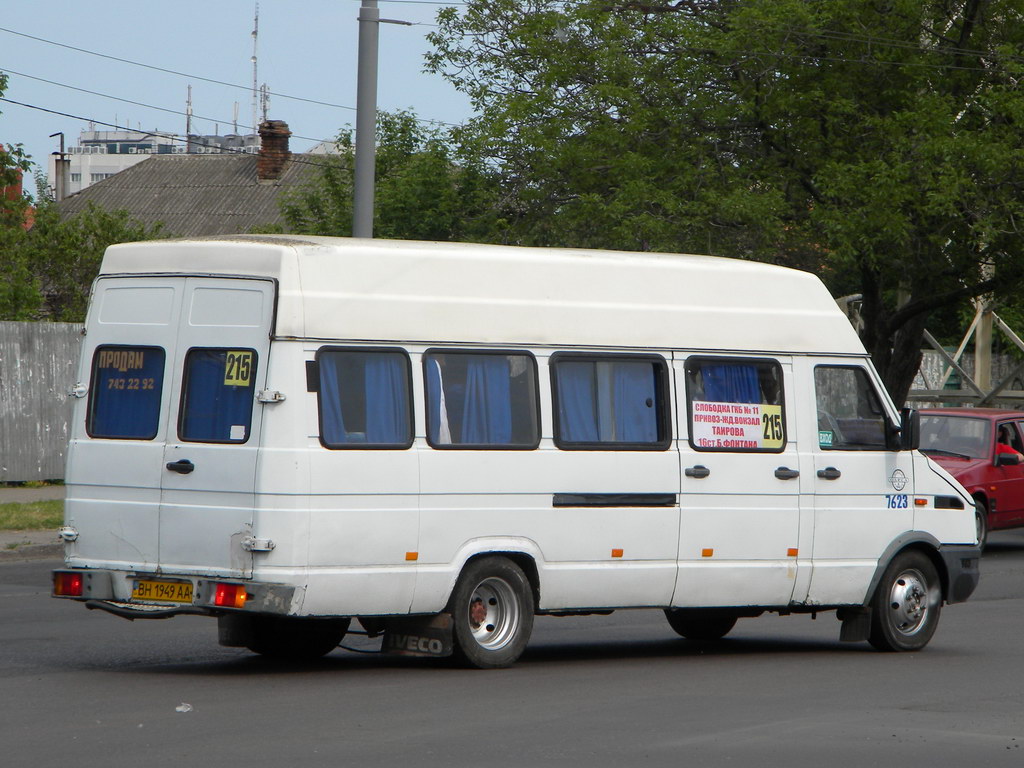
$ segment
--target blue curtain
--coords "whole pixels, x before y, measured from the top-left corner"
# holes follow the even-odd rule
[[[595,364],[591,362],[559,362],[556,367],[556,375],[559,415],[559,430],[561,439],[570,442],[593,443],[599,440],[597,409]]]
[[[619,442],[638,443],[654,443],[658,440],[655,401],[655,383],[652,364],[644,362],[616,362],[613,367],[614,393],[615,441]]]
[[[242,442],[249,437],[256,372],[253,367],[249,386],[225,385],[226,350],[195,349],[190,351],[187,358],[186,387],[181,425],[181,436],[183,440],[221,442]],[[245,430],[242,436],[232,436],[232,426],[242,426]]]
[[[512,432],[512,422],[509,362],[507,356],[487,356],[475,355],[469,357],[466,374],[465,396],[463,405],[462,438],[459,442],[480,445],[507,444],[511,442]]]
[[[701,369],[703,378],[704,400],[712,402],[749,403],[761,403],[762,401],[757,369],[755,365],[712,365],[704,364]]]
[[[319,357],[321,426],[321,438],[327,445],[338,445],[346,442],[347,438],[341,406],[338,367],[342,356],[335,354],[326,354]]]
[[[405,358],[396,354],[371,354],[367,355],[364,375],[366,403],[366,441],[372,444],[406,444],[410,436],[407,384],[408,380],[405,374]]]
[[[89,433],[96,438],[153,439],[158,431],[165,358],[165,351],[160,348],[120,348],[100,347],[95,352]]]

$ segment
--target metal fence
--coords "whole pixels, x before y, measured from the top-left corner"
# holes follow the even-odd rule
[[[68,393],[76,381],[82,325],[65,323],[0,322],[0,482],[6,482],[62,479],[72,406]]]

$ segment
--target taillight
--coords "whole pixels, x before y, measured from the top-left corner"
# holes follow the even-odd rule
[[[84,578],[82,573],[74,572],[54,572],[53,577],[53,593],[55,596],[80,597],[84,594]]]
[[[217,583],[215,588],[214,605],[219,607],[242,608],[244,607],[247,597],[245,585],[225,583]]]

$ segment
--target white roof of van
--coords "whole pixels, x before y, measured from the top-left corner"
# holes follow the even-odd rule
[[[105,254],[100,274],[223,275],[266,277],[279,281],[276,336],[353,341],[503,345],[604,346],[643,349],[733,350],[760,352],[865,354],[859,338],[820,280],[810,273],[755,262],[707,256],[303,236],[243,235],[193,239],[163,240],[113,245]]]

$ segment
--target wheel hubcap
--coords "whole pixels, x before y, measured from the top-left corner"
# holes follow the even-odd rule
[[[915,569],[910,569],[900,574],[894,581],[890,593],[890,602],[892,625],[896,631],[905,636],[912,636],[921,630],[926,624],[935,599],[929,590],[927,582],[921,573]]]
[[[488,578],[481,582],[473,591],[470,597],[467,614],[471,633],[478,645],[489,650],[497,650],[508,644],[515,636],[520,620],[520,608],[513,589],[507,582],[498,578]]]

